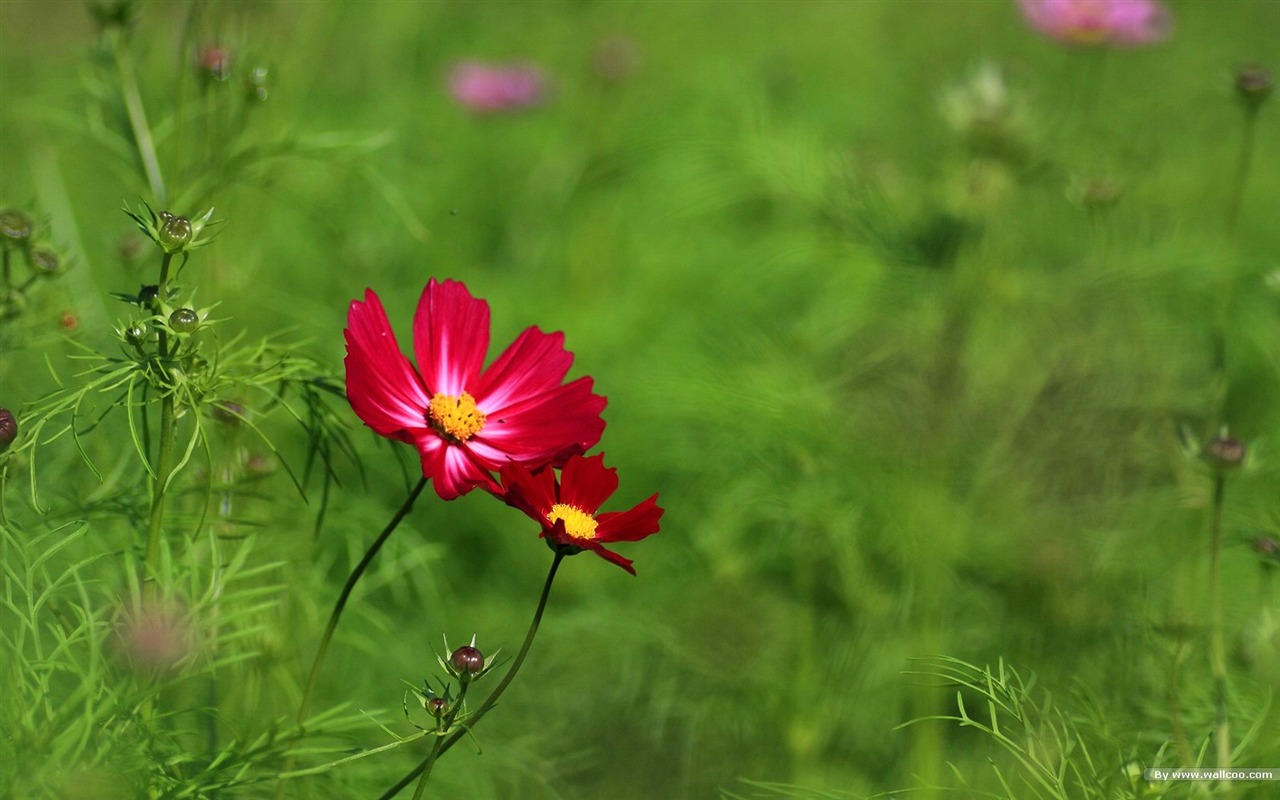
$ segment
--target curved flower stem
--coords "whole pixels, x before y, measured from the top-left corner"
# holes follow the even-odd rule
[[[343,610],[355,586],[385,542],[410,510],[428,482],[423,476],[410,492],[404,502],[373,543],[349,576],[341,591],[328,621],[306,682],[296,719],[300,727],[305,721],[324,661]],[[279,781],[276,785],[275,799],[280,800],[283,796],[285,782]],[[288,757],[280,774],[291,772],[294,758]]]
[[[1211,544],[1209,586],[1210,620],[1210,657],[1216,718],[1214,733],[1218,769],[1230,769],[1231,749],[1227,699],[1226,664],[1222,614],[1222,593],[1220,567],[1220,557],[1222,546],[1222,518],[1226,476],[1220,472],[1215,477],[1211,525]]]
[[[389,800],[395,796],[417,777],[423,775],[414,798],[419,798],[428,774],[435,761],[473,727],[492,709],[520,669],[529,651],[540,624],[554,579],[564,554],[556,551],[542,590],[535,613],[520,650],[502,680],[488,696],[477,710],[468,716],[465,726],[437,744],[423,762],[412,770],[378,799]]]
[[[427,479],[423,477],[410,492],[405,501],[350,574],[333,608],[308,677],[297,716],[297,721],[300,726],[305,720],[321,669],[341,615],[353,589],[385,542],[410,510],[427,483]]]

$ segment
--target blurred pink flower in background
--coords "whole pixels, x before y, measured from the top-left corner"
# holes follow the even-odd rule
[[[161,673],[173,672],[191,652],[193,647],[193,633],[179,606],[173,603],[156,600],[145,600],[136,604],[124,614],[115,631],[115,642],[118,653],[128,665],[140,670]]]
[[[1032,26],[1049,37],[1073,45],[1114,44],[1121,45],[1141,45],[1161,40],[1167,36],[1171,25],[1170,14],[1158,0],[1018,0],[1024,15]]]
[[[474,61],[462,61],[454,65],[449,74],[448,83],[450,92],[456,101],[473,111],[483,113],[518,110],[539,105],[545,97],[545,80],[543,72],[535,66],[520,64],[492,65]]]

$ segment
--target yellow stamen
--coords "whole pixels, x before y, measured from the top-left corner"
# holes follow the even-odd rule
[[[431,398],[427,413],[427,420],[432,427],[445,438],[454,443],[461,443],[480,431],[485,425],[486,415],[477,408],[474,398],[467,391],[458,396],[453,396],[437,393]]]
[[[566,532],[571,538],[593,540],[598,523],[593,516],[578,508],[567,504],[558,503],[553,505],[546,518],[553,524],[558,521],[562,521]]]

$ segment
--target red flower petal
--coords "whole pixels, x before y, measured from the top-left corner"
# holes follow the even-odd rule
[[[571,457],[566,463],[561,474],[559,497],[560,501],[595,516],[597,511],[618,488],[617,468],[606,468],[603,464],[603,453],[588,457]]]
[[[517,461],[535,467],[549,462],[560,463],[568,454],[585,451],[598,443],[606,424],[600,415],[607,402],[606,398],[592,393],[592,378],[583,377],[563,386],[556,387],[535,397],[527,398],[501,411],[485,411],[488,418],[484,428],[468,441],[468,446],[494,470],[509,461]]]
[[[456,397],[466,391],[471,391],[481,370],[488,349],[490,315],[488,303],[473,297],[462,283],[450,280],[439,283],[432,277],[422,293],[415,314],[413,328],[415,356],[428,391]]]
[[[559,332],[547,334],[534,327],[525,330],[474,383],[471,392],[479,407],[486,413],[499,413],[509,406],[524,399],[556,388],[563,380],[572,365],[573,355],[563,348],[564,336]]]
[[[364,303],[355,300],[350,304],[346,331],[347,355],[345,360],[347,393],[352,408],[365,424],[381,435],[412,443],[427,430],[424,416],[429,400],[421,380],[399,348],[379,299],[373,291],[367,289]]]
[[[665,510],[656,505],[657,494],[655,494],[626,512],[607,512],[596,515],[598,526],[596,532],[597,541],[611,542],[622,541],[637,541],[658,532],[660,528],[660,520]]]
[[[634,576],[636,572],[633,566],[633,560],[624,557],[595,543],[585,548],[594,552],[604,559],[621,567]]]
[[[554,474],[551,469],[544,469],[533,475],[523,464],[509,463],[501,467],[500,478],[505,491],[504,499],[507,503],[519,509],[535,520],[539,521],[543,527],[547,527],[547,517],[553,505],[557,503],[557,488]]]

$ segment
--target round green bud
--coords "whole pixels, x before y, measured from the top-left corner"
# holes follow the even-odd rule
[[[58,254],[46,248],[37,248],[31,251],[29,259],[32,269],[38,274],[44,277],[54,277],[61,271],[62,264]]]
[[[159,241],[166,252],[175,252],[180,250],[192,240],[192,226],[190,220],[184,217],[177,217],[164,212],[160,212],[165,222],[159,231]]]
[[[24,244],[29,240],[33,227],[33,222],[26,214],[12,209],[0,210],[0,237],[6,247]]]
[[[125,342],[133,346],[141,346],[146,342],[149,334],[149,329],[144,322],[133,322],[124,329],[123,336]]]
[[[177,333],[184,334],[190,333],[194,331],[199,327],[200,321],[198,314],[193,310],[189,308],[179,308],[171,313],[169,317],[169,324],[172,330]]]

